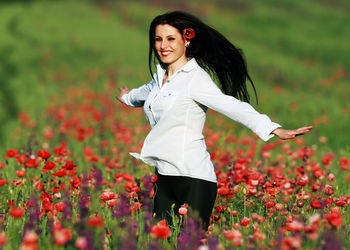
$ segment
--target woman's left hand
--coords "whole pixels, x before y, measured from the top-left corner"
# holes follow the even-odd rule
[[[312,126],[305,126],[307,127],[302,127],[295,130],[288,130],[280,128],[278,128],[272,131],[271,133],[276,135],[280,138],[279,139],[285,140],[289,139],[293,139],[297,136],[305,134],[309,132],[312,128]]]

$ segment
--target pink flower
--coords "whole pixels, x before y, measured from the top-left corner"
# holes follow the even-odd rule
[[[228,240],[238,239],[242,238],[242,233],[240,231],[236,230],[224,230],[223,233],[224,237]]]
[[[178,211],[180,215],[186,215],[187,213],[188,204],[184,203],[186,204],[184,204],[180,207]]]
[[[75,246],[79,249],[85,249],[87,247],[88,243],[86,237],[78,237],[75,243]]]
[[[302,225],[304,224],[296,220],[291,221],[293,222],[287,223],[286,222],[286,227],[288,231],[294,232],[298,232],[302,230],[303,230],[304,225]]]

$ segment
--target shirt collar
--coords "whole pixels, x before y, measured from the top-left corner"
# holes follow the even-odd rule
[[[181,70],[185,72],[189,72],[194,69],[198,66],[199,66],[195,59],[196,58],[191,58],[188,62],[179,69],[179,71]],[[157,64],[157,71],[159,75],[163,76],[165,73],[165,69],[162,68],[160,64]]]

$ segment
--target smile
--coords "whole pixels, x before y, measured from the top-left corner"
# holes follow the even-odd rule
[[[161,54],[163,56],[167,56],[173,52],[171,51],[162,51]]]

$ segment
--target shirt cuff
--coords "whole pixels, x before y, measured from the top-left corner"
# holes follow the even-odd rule
[[[276,128],[283,127],[280,124],[272,122],[270,126],[265,129],[266,130],[261,133],[257,135],[264,141],[267,141],[273,137],[275,137],[273,136],[275,135],[270,133],[276,129]]]
[[[131,101],[128,99],[130,99],[129,96],[131,95],[127,94],[125,94],[121,97],[121,101],[125,104],[133,107],[135,105],[132,105]]]

